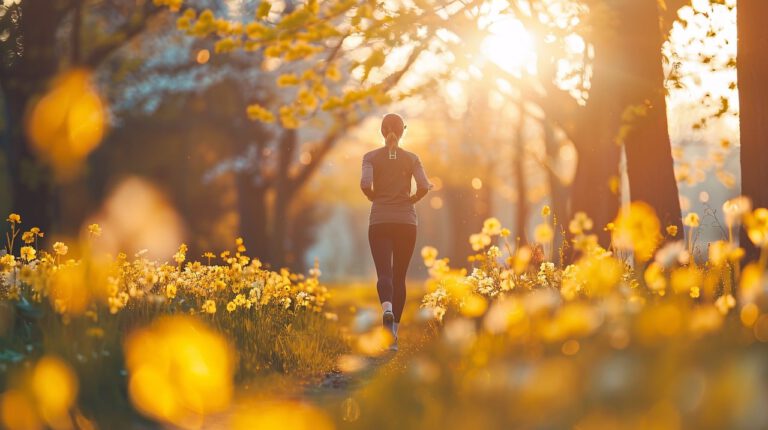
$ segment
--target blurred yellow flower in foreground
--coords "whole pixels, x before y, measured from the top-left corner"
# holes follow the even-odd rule
[[[52,357],[43,357],[36,365],[32,377],[32,387],[38,402],[38,408],[46,422],[51,423],[66,419],[68,411],[76,400],[78,388],[78,379],[70,367],[58,358]]]
[[[463,298],[460,310],[463,315],[470,317],[478,317],[484,314],[488,307],[488,303],[485,298],[477,294],[468,294]]]
[[[53,428],[72,428],[71,418],[69,413],[76,400],[79,386],[77,378],[73,370],[64,362],[58,358],[51,356],[45,356],[37,362],[32,371],[29,379],[25,379],[25,384],[7,390],[0,399],[0,408],[3,427],[10,429],[42,429],[44,423]]]
[[[308,404],[289,401],[280,401],[278,402],[258,403],[252,406],[241,408],[242,412],[237,413],[232,419],[229,427],[236,430],[256,429],[271,430],[333,430],[334,426],[331,420],[320,410]]]
[[[424,262],[427,267],[431,267],[434,263],[437,257],[438,253],[437,249],[431,246],[424,246],[421,251],[421,255]]]
[[[538,243],[544,244],[548,243],[553,240],[554,236],[554,232],[552,228],[547,224],[539,224],[534,231],[534,240]]]
[[[229,406],[233,391],[234,358],[231,348],[222,337],[199,321],[184,315],[157,319],[148,327],[132,333],[125,342],[125,358],[130,378],[128,387],[131,400],[139,411],[152,418],[181,427],[199,427],[205,415],[223,410]]]
[[[53,81],[51,89],[36,103],[30,112],[27,123],[27,133],[33,147],[39,156],[51,164],[58,175],[66,177],[75,173],[89,153],[96,148],[101,141],[106,129],[106,109],[95,87],[91,82],[92,73],[84,69],[75,69],[63,73]]]
[[[752,213],[747,213],[744,219],[744,224],[749,238],[757,247],[764,247],[768,245],[768,209],[764,208],[756,208]]]
[[[372,330],[358,337],[357,342],[357,348],[360,353],[369,356],[377,356],[385,352],[390,345],[393,339],[392,333],[384,327],[377,327]]]
[[[55,242],[53,246],[54,251],[57,255],[62,256],[66,255],[68,251],[68,246],[66,245],[62,242]]]
[[[11,213],[6,220],[8,222],[12,224],[19,224],[21,223],[21,219],[20,215],[15,213]]]
[[[579,211],[574,214],[574,218],[570,221],[569,226],[569,230],[572,234],[577,235],[583,234],[588,231],[592,230],[593,226],[593,221],[589,218],[585,212]]]
[[[660,230],[661,228],[660,222],[652,208],[644,202],[637,201],[632,203],[626,208],[621,210],[613,225],[612,235],[614,244],[618,249],[629,250],[634,250],[635,256],[639,261],[646,261],[651,258],[659,243],[661,238]]]
[[[751,211],[752,205],[751,201],[748,197],[740,196],[725,202],[722,207],[723,213],[725,217],[726,224],[730,227],[740,221],[743,217],[745,215]]]
[[[492,240],[490,236],[486,234],[480,233],[482,234],[472,234],[469,239],[471,246],[474,251],[479,251],[490,245]]]

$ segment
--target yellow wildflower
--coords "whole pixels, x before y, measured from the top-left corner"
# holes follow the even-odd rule
[[[25,247],[21,247],[20,253],[22,258],[28,262],[34,260],[36,257],[36,251],[33,247],[29,246],[23,246]]]
[[[202,306],[202,311],[205,313],[211,314],[215,314],[216,312],[216,304],[214,300],[210,299],[206,300]]]
[[[68,246],[66,245],[62,242],[55,242],[53,246],[54,251],[57,255],[62,256],[66,255],[68,251]]]
[[[174,254],[173,260],[178,264],[182,264],[185,261],[188,248],[186,244],[182,243],[179,248],[178,252]]]
[[[670,225],[666,227],[666,231],[669,236],[673,237],[677,236],[678,232],[678,227],[675,225]]]
[[[489,235],[480,233],[482,234],[472,234],[469,239],[471,246],[474,251],[479,251],[490,245],[491,241],[491,237]]]
[[[237,306],[234,302],[231,301],[227,303],[226,310],[231,313],[232,312],[236,310]]]
[[[207,258],[208,259],[208,263],[210,266],[211,259],[215,259],[216,257],[217,256],[213,253],[209,251],[206,251],[202,256],[203,258]]]
[[[15,213],[11,213],[6,220],[7,221],[12,224],[19,224],[21,223],[21,219],[20,215]]]
[[[34,242],[38,237],[40,238],[44,237],[44,233],[37,227],[33,227],[28,231],[23,233],[22,235],[22,239],[25,243],[30,244]]]
[[[27,231],[22,234],[22,241],[27,244],[32,244],[35,240],[35,236],[31,231]]]
[[[683,223],[687,226],[692,228],[699,227],[700,223],[700,219],[697,213],[691,212],[686,215],[683,221]]]
[[[236,249],[238,253],[242,253],[246,251],[246,249],[244,245],[244,241],[242,237],[238,237],[235,242],[236,246]]]
[[[93,223],[88,226],[88,230],[89,234],[90,235],[94,237],[98,237],[102,235],[102,230],[99,224]]]
[[[542,207],[541,214],[543,217],[547,217],[551,214],[551,210],[549,205],[545,205]]]
[[[175,298],[177,292],[177,288],[175,284],[171,283],[169,283],[166,287],[166,298],[171,299]]]
[[[7,254],[0,256],[0,265],[1,265],[5,267],[11,267],[15,266],[15,259],[14,255],[10,254]]]
[[[490,236],[499,235],[501,232],[501,223],[496,217],[492,217],[485,220],[482,230],[482,233]]]

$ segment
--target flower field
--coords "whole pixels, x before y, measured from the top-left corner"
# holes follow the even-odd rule
[[[551,258],[553,234],[559,227],[545,206],[538,230],[540,242],[530,247],[509,243],[507,230],[495,219],[486,220],[482,232],[472,236],[474,269],[470,272],[452,269],[433,247],[423,248],[422,256],[431,273],[431,290],[421,303],[442,324],[441,332],[434,342],[414,357],[409,370],[372,388],[361,409],[375,410],[374,405],[390,399],[403,414],[396,417],[361,414],[361,429],[369,426],[422,428],[567,428],[590,429],[637,428],[763,428],[768,424],[766,371],[768,328],[765,288],[766,210],[750,211],[742,198],[725,204],[730,233],[743,222],[750,239],[763,250],[761,260],[740,268],[743,250],[732,242],[732,233],[695,257],[695,243],[675,240],[675,229],[662,229],[653,211],[643,204],[632,204],[607,226],[613,237],[610,251],[597,246],[591,221],[585,214],[579,214],[567,225],[577,257],[573,264],[560,264]],[[684,220],[689,234],[699,226],[699,216],[691,213]]]
[[[76,260],[70,258],[68,246],[57,241],[49,251],[36,247],[37,240],[45,234],[34,228],[22,232],[20,215],[8,216],[7,252],[0,259],[2,302],[2,420],[7,428],[116,428],[145,419],[185,427],[200,426],[204,417],[227,410],[235,396],[236,386],[267,378],[274,374],[301,381],[319,376],[331,370],[346,345],[332,320],[334,315],[325,312],[328,290],[319,283],[316,269],[312,277],[263,269],[259,260],[246,257],[242,239],[218,257],[222,264],[211,264],[214,255],[205,253],[206,264],[187,261],[186,246],[182,244],[171,263],[159,263],[142,257],[91,255]],[[98,241],[101,228],[92,224],[88,241]]]
[[[365,300],[353,297],[330,312],[334,295],[319,282],[317,266],[308,276],[268,270],[249,256],[241,239],[218,257],[206,252],[206,263],[191,261],[183,244],[170,263],[161,263],[138,256],[70,258],[67,244],[56,242],[50,251],[34,246],[43,233],[35,229],[23,231],[19,215],[9,215],[8,252],[2,256],[2,420],[7,428],[100,428],[148,426],[196,428],[328,428],[497,428],[513,423],[516,428],[762,428],[768,424],[766,372],[768,320],[764,290],[764,259],[740,268],[741,250],[731,239],[711,243],[703,256],[692,242],[675,241],[676,231],[662,228],[652,209],[633,203],[608,226],[613,238],[610,250],[597,246],[591,219],[581,213],[568,224],[573,250],[554,249],[555,231],[565,231],[544,207],[536,241],[529,245],[509,242],[509,232],[494,217],[485,221],[482,231],[472,237],[471,271],[453,269],[434,247],[424,247],[420,253],[431,275],[419,312],[412,316],[404,335],[406,348],[395,357],[384,351],[391,339],[378,325],[378,312],[350,305]],[[729,231],[744,223],[749,237],[764,250],[767,229],[763,210],[745,208],[742,201],[730,201]],[[349,383],[311,395],[312,387],[321,387],[335,375]],[[698,216],[686,217],[686,230],[699,228]],[[100,227],[92,225],[88,241],[99,241]]]

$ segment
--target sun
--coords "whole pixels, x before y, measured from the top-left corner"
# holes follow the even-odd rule
[[[532,36],[525,28],[521,21],[512,17],[497,15],[487,27],[488,34],[481,43],[481,50],[484,56],[509,73],[519,74],[534,74],[536,70],[536,54],[534,40]]]

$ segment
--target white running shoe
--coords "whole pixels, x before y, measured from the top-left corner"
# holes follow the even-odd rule
[[[394,315],[392,311],[388,310],[383,312],[383,326],[388,329],[393,335],[394,337]]]
[[[398,340],[397,336],[395,336],[389,348],[390,351],[398,351]]]

